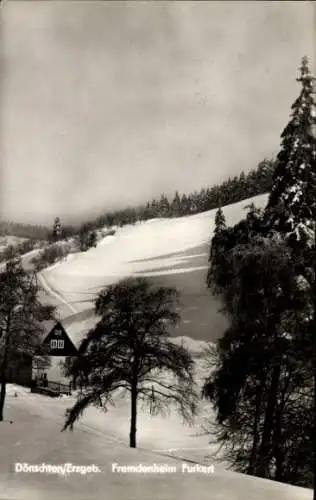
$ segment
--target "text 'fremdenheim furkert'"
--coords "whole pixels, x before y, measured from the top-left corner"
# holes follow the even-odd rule
[[[133,473],[144,474],[173,474],[179,472],[183,474],[210,474],[214,473],[214,465],[207,466],[203,465],[195,464],[182,463],[177,465],[159,464],[155,463],[150,465],[145,465],[140,463],[135,465],[124,465],[116,463],[112,463],[112,473],[125,474]]]

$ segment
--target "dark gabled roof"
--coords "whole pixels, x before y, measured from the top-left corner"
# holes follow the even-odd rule
[[[63,356],[61,357],[70,356],[75,356],[79,353],[69,337],[62,324],[58,320],[43,340],[43,345],[48,346],[49,348],[48,356]]]

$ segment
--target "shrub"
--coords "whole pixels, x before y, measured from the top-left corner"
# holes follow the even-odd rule
[[[79,231],[78,238],[78,242],[80,251],[84,252],[91,248],[96,246],[97,242],[97,234],[95,230],[91,230],[90,226],[88,223],[82,225]]]
[[[41,252],[39,256],[35,257],[31,260],[32,264],[38,269],[36,270],[41,270],[48,266],[53,264],[63,259],[70,253],[72,249],[70,244],[60,244],[54,243],[47,247]]]

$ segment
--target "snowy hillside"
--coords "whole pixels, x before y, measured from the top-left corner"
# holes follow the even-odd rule
[[[16,246],[23,242],[27,240],[26,238],[22,238],[17,236],[13,236],[9,235],[11,236],[0,236],[0,252],[4,251],[8,246]]]
[[[50,295],[60,302],[59,312],[62,319],[75,314],[92,309],[95,296],[101,287],[115,282],[121,278],[130,275],[141,275],[161,279],[168,284],[175,286],[185,295],[190,293],[191,288],[202,295],[206,295],[205,279],[209,249],[209,245],[212,235],[216,210],[175,219],[160,219],[123,227],[113,236],[109,236],[100,241],[97,247],[86,252],[68,256],[67,261],[54,265],[42,272],[43,284]],[[243,209],[253,201],[257,207],[264,207],[267,200],[267,195],[261,195],[223,208],[228,225],[236,223],[245,216],[247,210]],[[209,293],[206,299],[209,305]]]
[[[108,236],[99,242],[98,246],[86,252],[69,255],[65,261],[51,266],[41,273],[40,280],[42,287],[46,294],[42,294],[42,300],[57,306],[57,312],[74,344],[78,344],[87,331],[94,325],[96,320],[93,313],[93,300],[102,286],[110,284],[128,275],[146,276],[160,284],[177,287],[181,294],[178,310],[181,317],[181,323],[169,332],[172,337],[184,337],[202,341],[215,341],[221,336],[227,325],[227,320],[219,311],[221,305],[217,299],[211,296],[205,285],[206,272],[208,265],[209,246],[212,235],[216,210],[175,219],[157,219],[117,229],[115,236]],[[267,195],[261,195],[223,208],[228,225],[235,224],[245,216],[245,207],[253,201],[257,207],[265,207]],[[60,380],[61,372],[55,359],[49,374],[50,380]]]
[[[12,425],[8,420],[0,424],[0,500],[91,500],[149,500],[190,500],[194,498],[201,500],[312,500],[312,491],[228,471],[210,460],[200,437],[200,450],[195,450],[189,444],[189,430],[185,442],[187,450],[157,450],[154,446],[150,449],[146,444],[157,444],[162,435],[169,434],[171,446],[176,444],[173,435],[177,427],[173,418],[161,422],[160,426],[156,425],[152,438],[148,437],[149,419],[141,415],[138,427],[141,434],[147,434],[147,443],[143,440],[138,449],[132,450],[126,446],[128,422],[127,416],[115,409],[111,415],[103,414],[92,409],[83,421],[76,426],[73,432],[60,433],[63,422],[63,412],[69,403],[67,396],[58,401],[34,394],[30,394],[24,389],[10,385],[6,413],[7,419],[13,419]],[[99,472],[86,474],[74,473],[68,475],[54,474],[14,472],[16,463],[25,463],[31,465],[39,465],[43,464],[61,466],[67,463],[84,467],[95,465]],[[112,470],[115,463],[121,466],[159,466],[165,468],[166,473],[118,473]],[[195,464],[210,466],[209,473],[194,470]],[[201,452],[204,447],[204,457]]]
[[[139,407],[137,429],[138,449],[128,449],[130,402],[125,398],[116,398],[116,405],[105,414],[96,408],[90,408],[72,432],[61,433],[65,411],[74,401],[74,395],[55,399],[30,393],[28,389],[10,385],[5,410],[5,421],[0,426],[0,500],[93,499],[152,500],[189,500],[193,498],[217,500],[312,500],[312,491],[227,471],[214,455],[216,448],[209,444],[211,436],[205,435],[202,428],[213,414],[209,404],[201,400],[199,413],[192,426],[184,425],[173,408],[167,417],[151,415],[147,407]],[[215,211],[178,219],[156,220],[122,228],[115,235],[102,240],[96,248],[84,253],[68,256],[67,260],[46,270],[41,274],[42,298],[56,305],[68,334],[76,345],[96,320],[92,313],[93,300],[100,287],[112,283],[126,275],[142,275],[169,285],[177,286],[181,292],[181,324],[172,334],[174,343],[184,342],[194,355],[196,362],[196,380],[200,388],[206,373],[204,363],[196,355],[204,344],[203,340],[212,341],[221,333],[216,318],[218,305],[204,287],[209,245],[214,225]],[[101,470],[97,473],[64,475],[14,472],[15,463],[62,465],[66,463],[85,466],[94,464]],[[229,206],[224,208],[227,224],[235,224],[245,215],[243,208],[253,200],[258,207],[265,206],[266,195]],[[155,464],[167,468],[169,472],[140,474],[134,473],[116,473],[111,470],[114,463],[124,466],[151,466]],[[48,379],[59,378],[58,359],[56,357]],[[211,468],[209,474],[194,469],[195,464]]]

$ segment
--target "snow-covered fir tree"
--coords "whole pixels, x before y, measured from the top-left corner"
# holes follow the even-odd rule
[[[58,241],[61,239],[62,235],[62,226],[59,217],[56,217],[54,221],[54,223],[52,235],[53,241]]]
[[[215,218],[215,226],[211,243],[209,257],[208,261],[210,264],[206,279],[207,287],[211,289],[215,292],[217,289],[218,282],[220,281],[219,276],[222,270],[223,256],[223,240],[222,236],[226,229],[226,223],[225,216],[220,206],[216,213]]]
[[[181,212],[181,199],[178,191],[176,191],[175,194],[174,198],[171,205],[172,216],[174,217],[178,217],[182,215]]]
[[[210,431],[227,450],[226,457],[237,469],[249,474],[307,487],[313,484],[314,455],[313,450],[314,416],[314,349],[315,247],[316,151],[314,81],[309,71],[307,58],[303,58],[299,80],[303,89],[292,107],[291,120],[282,133],[281,150],[277,157],[273,178],[273,184],[267,206],[263,214],[251,205],[246,219],[213,237],[207,283],[212,293],[220,293],[230,325],[218,343],[214,361],[216,368],[211,374],[204,388],[217,413],[217,429],[211,426]],[[261,183],[269,169],[263,164],[258,176]]]
[[[224,214],[221,207],[220,206],[216,213],[215,218],[215,224],[214,235],[222,232],[226,227],[226,223]]]
[[[304,233],[310,241],[314,240],[315,234],[316,204],[316,129],[315,78],[310,74],[307,57],[303,57],[300,72],[300,77],[296,79],[302,86],[300,94],[292,106],[291,119],[281,135],[281,149],[277,157],[276,166],[273,177],[273,185],[265,212],[268,224],[271,228],[288,236],[292,233],[298,240]]]

